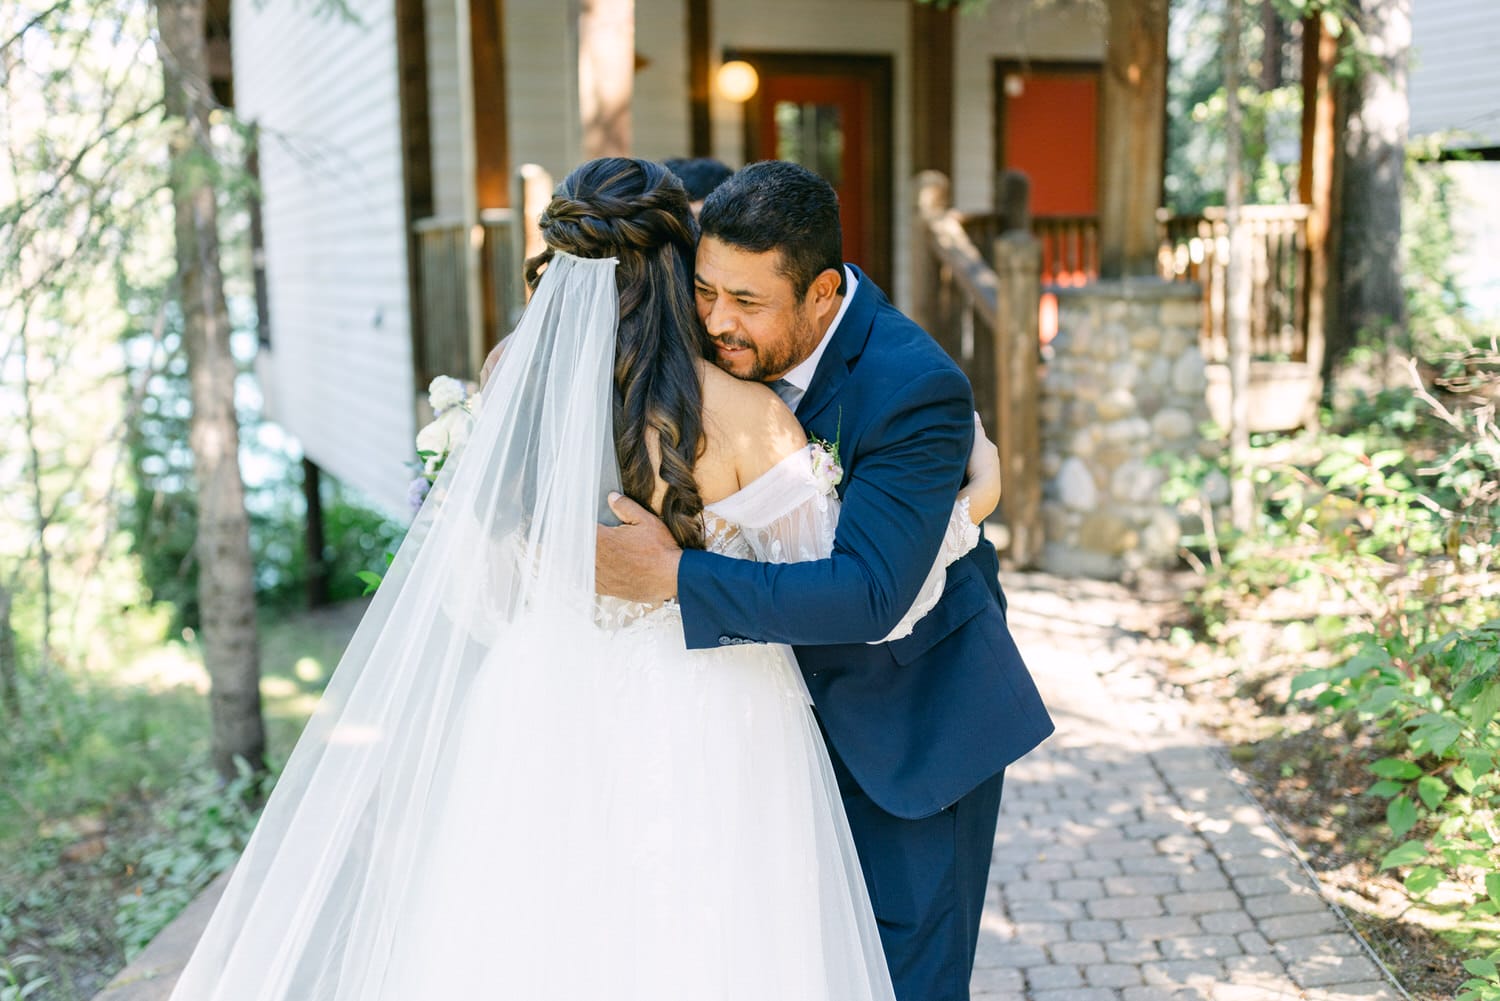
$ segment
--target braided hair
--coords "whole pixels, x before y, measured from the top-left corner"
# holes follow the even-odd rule
[[[698,232],[682,184],[664,166],[644,160],[610,157],[584,162],[562,181],[539,221],[547,248],[526,262],[525,280],[534,290],[541,272],[557,250],[585,258],[616,257],[619,315],[614,370],[614,435],[624,494],[650,508],[658,476],[647,447],[648,435],[654,431],[660,444],[659,475],[667,487],[659,514],[680,546],[703,549],[702,500],[692,471],[703,450],[702,391],[694,359],[709,357],[709,344],[696,315],[692,278]]]

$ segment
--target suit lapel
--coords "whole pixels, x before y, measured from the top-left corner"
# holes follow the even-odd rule
[[[850,264],[858,284],[853,299],[833,335],[832,340],[820,361],[808,389],[795,413],[799,421],[806,427],[829,406],[864,348],[871,333],[876,312],[886,298],[870,278]]]

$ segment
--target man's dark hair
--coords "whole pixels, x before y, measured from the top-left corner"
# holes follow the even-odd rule
[[[783,161],[763,161],[747,165],[718,187],[706,200],[700,216],[701,233],[755,254],[779,249],[782,258],[781,271],[790,281],[797,297],[801,299],[819,273],[832,268],[839,273],[843,288],[842,239],[837,195],[827,181],[799,164]]]
[[[716,159],[704,157],[702,158],[671,158],[663,161],[663,165],[681,181],[687,192],[690,201],[697,202],[703,200],[734,173],[731,168]]]

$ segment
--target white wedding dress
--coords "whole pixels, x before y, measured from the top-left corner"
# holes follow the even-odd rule
[[[865,1001],[892,997],[874,921],[828,760],[796,662],[785,646],[743,645],[687,651],[678,610],[605,602],[613,619],[608,628],[538,629],[519,636],[480,671],[446,753],[453,784],[443,816],[432,818],[410,902],[403,907],[391,975],[380,998],[673,999]],[[707,512],[710,550],[740,558],[781,559],[830,549],[837,505],[815,485],[808,453],[802,450]]]
[[[556,256],[502,358],[468,443],[444,468],[293,754],[209,925],[172,996],[175,1001],[885,1001],[893,998],[875,923],[823,742],[790,648],[748,644],[689,652],[675,605],[649,608],[594,596],[593,544],[598,498],[614,484],[609,387],[615,319],[614,262]],[[832,547],[838,503],[803,449],[705,512],[708,548],[733,557],[783,562],[824,556]],[[940,565],[904,628],[941,595]]]

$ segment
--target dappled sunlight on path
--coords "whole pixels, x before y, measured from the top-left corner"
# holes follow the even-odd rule
[[[1165,693],[1141,663],[1131,627],[1140,611],[1124,589],[1039,576],[1006,578],[1012,627],[1058,724],[1058,734],[1009,771],[973,985],[975,1001],[1157,1001],[1269,1001],[1282,998],[1315,1001],[1397,1001],[1402,995],[1335,909],[1323,899],[1290,848],[1222,765],[1216,744],[1190,726],[1183,703]]]

